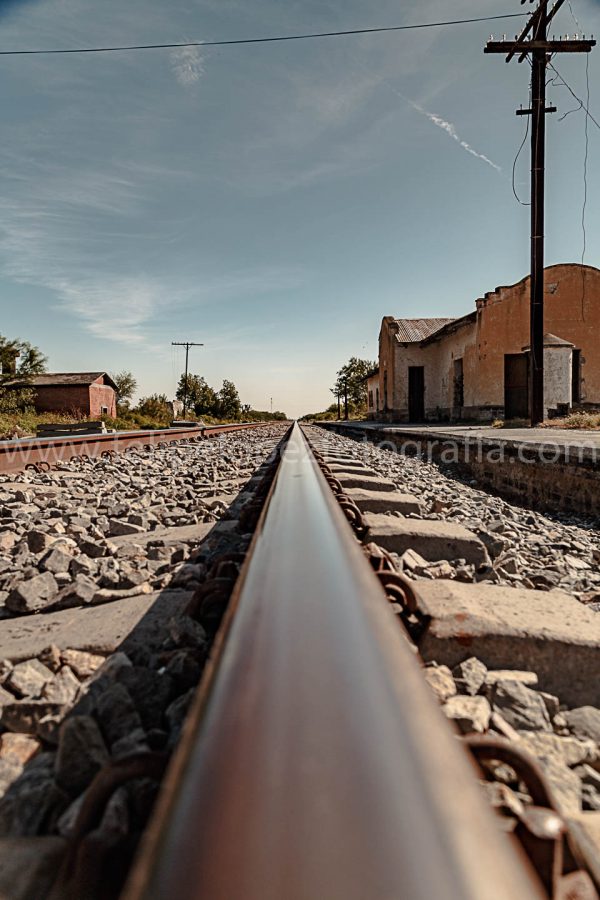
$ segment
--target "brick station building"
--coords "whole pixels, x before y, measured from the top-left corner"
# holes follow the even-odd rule
[[[52,412],[77,415],[94,419],[99,419],[104,415],[116,417],[117,386],[106,372],[91,372],[89,373],[48,373],[31,377],[26,380],[16,379],[5,384],[5,388],[29,388],[35,391],[35,408],[38,413]]]
[[[379,369],[368,380],[369,418],[387,421],[443,421],[463,419],[490,420],[497,417],[509,419],[527,418],[529,411],[529,307],[530,279],[528,275],[516,284],[497,288],[477,300],[473,311],[459,318],[397,319],[388,315],[382,321],[379,338]],[[576,264],[560,264],[545,268],[544,309],[544,403],[546,416],[564,414],[574,408],[600,408],[600,269]]]

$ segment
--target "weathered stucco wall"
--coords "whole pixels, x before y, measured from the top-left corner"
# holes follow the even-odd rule
[[[504,371],[506,354],[522,354],[529,343],[529,292],[530,278],[526,277],[511,287],[500,287],[477,300],[475,320],[448,327],[441,335],[420,343],[397,343],[392,317],[384,319],[380,336],[380,372],[381,418],[399,421],[408,421],[408,370],[410,366],[424,366],[425,384],[425,413],[427,419],[448,418],[454,412],[454,361],[463,358],[463,403],[461,415],[465,417],[493,417],[503,412],[505,399]],[[581,352],[581,404],[600,404],[600,273],[599,269],[575,264],[561,264],[545,269],[545,310],[544,331],[571,343]],[[566,352],[549,348],[544,354],[547,373],[546,406],[552,408],[571,399],[572,370],[564,358]],[[384,408],[385,371],[387,374],[387,403]]]
[[[574,344],[575,348],[582,350],[582,402],[600,403],[600,344],[597,338],[600,327],[600,270],[575,264],[549,266],[545,271],[544,310],[544,332],[553,334]],[[529,344],[529,298],[530,280],[529,276],[514,286],[500,288],[477,301],[477,340],[479,359],[479,405],[504,405],[504,354],[522,353],[523,348]]]
[[[557,408],[561,404],[570,404],[572,395],[572,348],[568,346],[562,347],[548,347],[544,349],[544,398],[545,414],[548,415],[548,410]]]

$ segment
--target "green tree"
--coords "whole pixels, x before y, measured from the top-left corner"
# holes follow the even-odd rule
[[[118,401],[124,405],[128,406],[133,397],[137,388],[137,381],[131,372],[125,370],[111,376],[117,387],[117,391]]]
[[[343,408],[345,393],[347,389],[349,407],[355,415],[361,413],[366,409],[367,393],[366,376],[372,372],[377,366],[375,362],[358,358],[353,356],[337,373],[334,386],[331,390],[335,397],[339,397]]]
[[[218,412],[221,417],[235,420],[240,418],[242,407],[238,392],[233,382],[224,379],[222,387],[218,394]]]
[[[9,339],[0,335],[0,411],[7,414],[22,412],[33,407],[35,402],[35,392],[32,388],[24,387],[18,389],[2,387],[4,383],[16,379],[27,382],[32,376],[44,373],[47,369],[47,359],[38,348],[26,341],[18,339]]]
[[[0,362],[2,366],[1,382],[16,378],[25,380],[31,376],[41,374],[47,371],[47,357],[35,346],[26,341],[18,339],[8,339],[0,334]]]
[[[196,415],[217,415],[218,399],[217,394],[204,378],[196,375],[187,374],[187,407],[194,409]],[[176,394],[177,399],[183,401],[184,397],[186,385],[185,375],[181,375]]]
[[[172,417],[172,409],[165,394],[154,394],[141,399],[135,409],[136,413],[142,416],[153,419],[162,424],[168,424]]]

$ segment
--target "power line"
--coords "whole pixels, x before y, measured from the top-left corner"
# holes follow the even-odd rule
[[[571,94],[574,99],[581,104],[581,106],[585,111],[587,116],[596,126],[600,131],[600,124],[591,113],[588,107],[572,89],[566,81],[563,76],[550,61],[548,64],[556,73],[560,78],[563,84]],[[589,94],[588,96],[588,104],[589,102]]]
[[[514,196],[519,203],[524,206],[532,206],[529,202],[522,201],[518,195],[515,184],[516,167],[519,157],[527,139],[529,128],[529,118],[527,115],[526,120],[526,128],[524,136],[513,163],[512,172],[512,188]]]
[[[268,37],[226,40],[150,44],[144,45],[112,46],[64,49],[1,50],[0,56],[76,54],[115,52],[163,49],[173,49],[195,47],[207,47],[294,41],[321,38],[335,37],[375,33],[382,33],[450,26],[506,19],[526,16],[528,13],[511,13],[500,15],[408,25],[357,29],[349,30]]]

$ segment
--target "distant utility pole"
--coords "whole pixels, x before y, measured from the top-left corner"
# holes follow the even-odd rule
[[[183,408],[183,416],[185,420],[187,408],[188,375],[188,360],[190,347],[200,346],[204,346],[204,343],[186,342],[172,342],[172,346],[182,346],[186,348],[185,363],[184,389]]]
[[[271,396],[270,401],[270,406],[271,416],[273,412],[273,399]]]
[[[338,422],[341,418],[340,395],[340,394],[339,390],[338,388],[337,397],[337,416]]]
[[[530,402],[531,425],[536,426],[544,419],[544,376],[543,353],[544,317],[544,233],[545,114],[556,111],[555,107],[546,107],[546,68],[552,55],[556,53],[590,52],[597,42],[576,34],[571,38],[548,41],[547,36],[547,27],[566,0],[556,0],[550,12],[548,8],[550,0],[539,0],[539,4],[522,32],[512,40],[494,41],[492,37],[484,49],[484,53],[507,53],[507,64],[517,53],[519,64],[530,54],[532,58],[531,92],[532,109],[517,110],[517,115],[532,115],[531,144],[531,268],[530,291]]]
[[[349,417],[348,412],[348,384],[347,379],[344,382],[344,410],[345,408],[344,419],[347,421]]]

